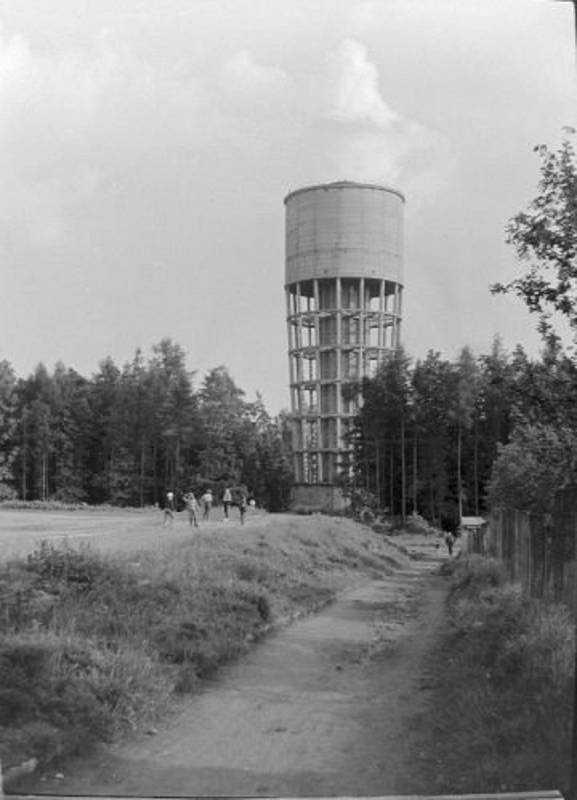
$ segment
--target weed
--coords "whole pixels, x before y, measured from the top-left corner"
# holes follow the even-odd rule
[[[255,561],[245,560],[239,562],[236,567],[236,573],[239,580],[251,583],[251,582],[264,583],[269,576],[269,571],[264,565],[253,562]]]
[[[453,577],[451,585],[453,592],[475,596],[482,589],[500,586],[506,582],[506,574],[503,565],[495,559],[487,558],[477,555],[473,555],[463,559],[457,559],[453,561]]]
[[[574,633],[569,613],[565,608],[531,600],[516,585],[506,584],[500,565],[490,559],[475,557],[463,560],[455,567],[449,603],[450,626],[429,667],[437,683],[431,711],[435,732],[421,734],[418,748],[428,752],[436,773],[427,775],[423,788],[441,794],[469,793],[481,789],[485,792],[527,791],[544,786],[567,790],[571,717],[569,700],[572,694]]]
[[[118,579],[118,575],[110,563],[88,548],[77,550],[67,545],[59,548],[44,539],[35,551],[27,557],[27,569],[39,577],[48,590],[53,590],[66,586],[74,586],[83,591],[87,591],[107,579]]]

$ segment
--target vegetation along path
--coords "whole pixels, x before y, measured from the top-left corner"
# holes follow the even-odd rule
[[[18,791],[72,794],[151,795],[379,795],[411,792],[412,718],[424,712],[428,695],[422,667],[443,619],[444,581],[436,572],[444,554],[429,537],[417,558],[399,571],[342,593],[336,602],[315,615],[297,621],[272,636],[206,686],[202,693],[184,701],[184,705],[153,735],[141,735],[78,765],[64,776],[36,778]]]

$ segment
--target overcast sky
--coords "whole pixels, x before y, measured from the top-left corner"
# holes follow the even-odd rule
[[[50,369],[59,360],[89,377],[108,354],[121,366],[140,347],[146,352],[165,336],[183,346],[199,383],[206,370],[224,363],[251,400],[259,389],[272,414],[288,404],[284,288],[284,195],[303,185],[344,179],[392,184],[406,193],[403,343],[412,357],[423,357],[430,347],[453,359],[466,343],[478,354],[488,351],[497,332],[509,350],[518,342],[536,353],[535,322],[513,297],[491,297],[487,286],[518,274],[513,252],[504,244],[504,225],[535,194],[539,164],[533,145],[559,145],[563,126],[577,123],[576,83],[571,4],[533,0],[126,0],[14,0],[0,4],[0,353],[23,378],[42,360]]]

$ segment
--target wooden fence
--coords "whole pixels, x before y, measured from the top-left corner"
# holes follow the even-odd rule
[[[549,514],[535,514],[509,509],[497,510],[490,515],[487,527],[482,531],[465,533],[462,548],[465,552],[491,556],[503,563],[511,580],[519,583],[530,596],[564,603],[575,615],[577,607],[577,487],[571,487],[557,494],[553,512]]]

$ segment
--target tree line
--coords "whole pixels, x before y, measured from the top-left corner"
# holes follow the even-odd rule
[[[149,359],[139,350],[131,361],[119,368],[110,357],[102,361],[96,374],[88,378],[58,362],[51,373],[42,363],[26,378],[17,378],[9,361],[0,361],[0,499],[47,500],[140,507],[163,502],[166,490],[203,492],[208,486],[219,495],[225,486],[240,488],[269,510],[281,510],[288,505],[292,479],[287,426],[285,417],[270,418],[259,395],[249,403],[224,366],[211,369],[197,390],[193,385],[194,374],[187,370],[184,349],[169,339],[164,339],[153,347]]]
[[[535,510],[544,506],[555,489],[577,475],[575,467],[577,450],[577,368],[573,359],[558,350],[548,349],[538,358],[531,360],[520,345],[508,354],[497,337],[489,354],[475,358],[467,346],[453,362],[432,351],[423,359],[413,362],[402,350],[391,354],[373,379],[366,379],[359,388],[364,399],[349,437],[352,453],[343,475],[343,486],[354,502],[385,509],[395,517],[417,512],[437,526],[455,527],[463,515],[480,515],[496,504]]]

